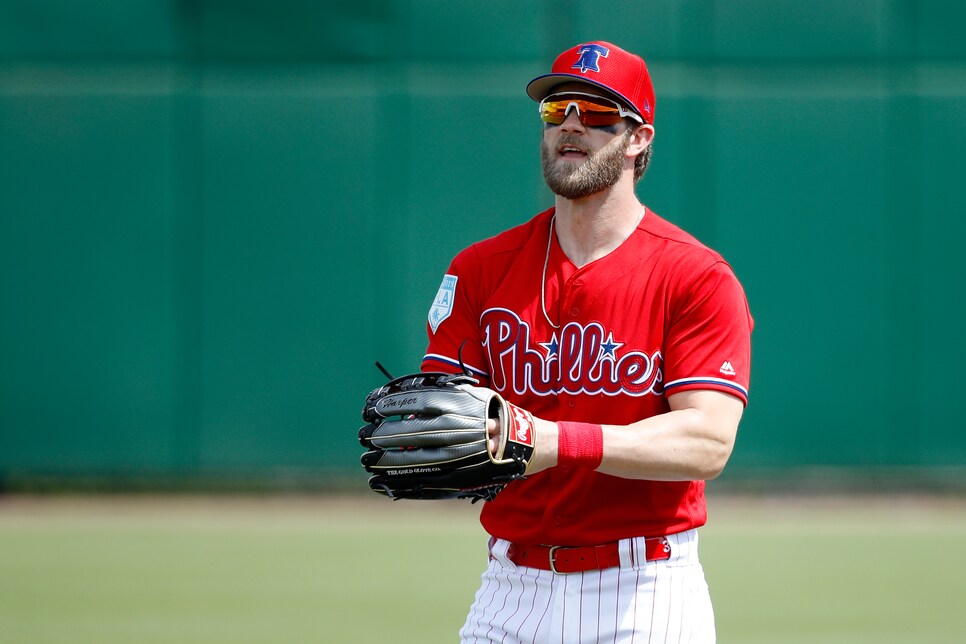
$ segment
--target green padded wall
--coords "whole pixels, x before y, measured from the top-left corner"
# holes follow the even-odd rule
[[[958,411],[964,383],[966,307],[963,303],[966,145],[966,3],[934,0],[716,0],[590,2],[422,0],[362,0],[337,6],[306,0],[99,0],[90,2],[7,0],[0,4],[0,481],[36,477],[300,477],[359,472],[356,435],[362,398],[382,380],[375,359],[398,374],[417,368],[424,346],[424,317],[448,262],[465,245],[528,218],[551,203],[538,169],[539,124],[522,88],[563,49],[585,39],[608,39],[647,57],[657,90],[655,157],[638,193],[650,206],[725,254],[745,284],[756,320],[752,396],[729,472],[752,474],[786,466],[966,466],[966,428]]]

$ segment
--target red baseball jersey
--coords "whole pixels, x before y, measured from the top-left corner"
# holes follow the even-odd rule
[[[459,358],[480,380],[512,402],[545,419],[623,425],[669,411],[667,395],[690,389],[711,389],[729,393],[747,403],[752,320],[741,284],[721,256],[649,210],[624,244],[605,256],[578,269],[565,255],[550,230],[552,208],[524,224],[464,249],[451,263],[429,313],[429,343],[422,370],[459,372]],[[635,536],[663,536],[703,525],[707,518],[703,481],[671,482],[625,479],[583,469],[558,466],[512,483],[482,509],[481,522],[490,535],[525,544],[590,545]],[[546,314],[541,306],[544,271]]]

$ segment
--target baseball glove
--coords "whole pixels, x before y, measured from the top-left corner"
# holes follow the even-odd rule
[[[493,390],[478,386],[478,381],[467,374],[418,373],[394,379],[368,394],[362,414],[363,420],[369,423],[359,430],[359,441],[368,451],[360,457],[362,464],[371,475],[368,483],[372,489],[395,499],[439,499],[464,498],[490,500],[512,480],[523,477],[534,450],[533,418],[530,413],[509,403]],[[490,417],[500,423],[500,445],[495,455],[488,448],[487,421]]]

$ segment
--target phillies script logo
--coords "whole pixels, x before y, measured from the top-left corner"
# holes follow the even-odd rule
[[[587,324],[569,323],[554,333],[550,341],[531,344],[529,326],[512,311],[497,308],[487,310],[482,317],[484,344],[491,368],[491,386],[502,391],[509,389],[519,394],[530,392],[540,395],[589,393],[595,394],[640,396],[663,393],[663,360],[659,350],[649,354],[639,351],[619,351],[625,343],[615,341],[612,333],[607,333],[599,323]]]

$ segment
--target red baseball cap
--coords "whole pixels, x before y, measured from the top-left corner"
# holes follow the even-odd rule
[[[602,41],[594,41],[575,46],[559,55],[552,66],[551,73],[534,78],[527,86],[527,93],[535,101],[541,101],[551,93],[552,88],[562,83],[577,81],[597,86],[615,95],[622,100],[648,123],[653,124],[655,97],[650,76],[643,59],[610,43]]]

